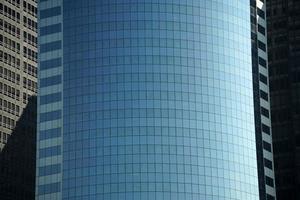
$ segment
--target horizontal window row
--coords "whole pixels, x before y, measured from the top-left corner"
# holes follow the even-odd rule
[[[139,160],[140,156],[149,158],[148,163],[157,164],[161,163],[163,157],[167,156],[169,159],[165,163],[175,164],[175,163],[182,166],[182,168],[174,169],[179,173],[184,173],[183,165],[190,165],[198,166],[206,164],[202,162],[198,163],[196,159],[200,157],[207,158],[212,158],[216,159],[216,155],[211,155],[211,152],[217,151],[219,155],[224,151],[223,148],[216,147],[216,144],[207,149],[199,146],[195,140],[193,146],[189,145],[188,142],[185,143],[181,140],[185,140],[188,138],[180,137],[158,137],[155,143],[155,136],[135,136],[136,140],[131,137],[123,137],[116,139],[116,137],[104,139],[95,138],[94,140],[91,138],[79,141],[78,135],[80,134],[77,131],[77,138],[75,133],[71,138],[67,136],[67,140],[72,139],[75,142],[64,143],[64,154],[67,155],[64,159],[69,160],[70,168],[80,167],[75,165],[75,163],[80,164],[80,160],[86,156],[76,154],[76,161],[72,155],[76,152],[81,151],[81,146],[89,146],[89,149],[96,152],[90,155],[91,160],[84,164],[91,165],[103,165],[117,164],[121,165],[126,164],[132,165],[132,162],[144,162]],[[234,152],[230,151],[231,152],[226,152],[218,159],[223,161]],[[243,160],[244,154],[239,155],[236,153],[237,158]],[[102,148],[95,148],[97,142],[100,142]],[[187,174],[197,174],[197,171],[188,171]],[[162,171],[162,169],[158,169],[152,168],[151,172],[158,171]],[[230,147],[233,144],[224,143],[223,145]],[[202,147],[203,139],[199,139],[200,144]],[[248,147],[246,142],[243,147],[244,149]],[[101,160],[96,161],[96,157],[101,158]],[[167,142],[170,138],[173,142]],[[230,162],[234,160],[229,157]],[[79,136],[79,137],[84,138],[84,136]],[[202,154],[206,151],[205,155]],[[82,134],[86,134],[83,131]]]
[[[13,103],[0,98],[0,106],[1,110],[3,110],[7,112],[15,115],[19,115],[20,109],[21,108],[17,105],[16,105]]]
[[[14,72],[1,66],[0,67],[0,77],[1,77],[11,82],[18,84],[20,84],[20,74]]]
[[[45,70],[58,67],[62,65],[62,59],[60,58],[56,58],[52,59],[43,61],[40,62],[40,70]]]
[[[14,56],[0,50],[0,62],[2,62],[6,63],[6,64],[16,68],[19,69],[20,69],[20,59],[19,59]]]
[[[39,158],[43,158],[50,157],[54,156],[61,155],[61,146],[57,145],[59,146],[54,146],[45,148],[39,149]]]
[[[38,42],[37,37],[32,35],[33,34],[28,33],[24,31],[23,32],[23,38],[25,42],[32,45],[36,47]]]
[[[35,17],[37,16],[37,7],[29,3],[28,3],[24,0],[23,3],[23,10],[31,15]]]
[[[39,167],[38,174],[39,172],[39,176],[46,176],[59,173],[61,172],[61,165],[59,164],[55,164],[53,165],[49,165],[41,167]]]
[[[4,1],[8,2],[13,5],[17,7],[20,7],[20,1],[22,0],[6,0]]]
[[[153,180],[142,180],[141,182],[131,181],[122,181],[118,183],[111,183],[111,180],[104,181],[96,185],[96,181],[87,187],[86,185],[91,183],[85,180],[91,180],[91,178],[95,178],[90,175],[89,178],[82,178],[79,182],[77,177],[69,180],[64,180],[63,184],[64,190],[68,191],[63,193],[63,199],[69,199],[73,200],[84,199],[117,200],[122,199],[131,200],[135,199],[142,200],[171,200],[175,199],[184,200],[198,200],[225,199],[227,200],[232,199],[233,195],[236,199],[245,199],[245,196],[250,197],[247,199],[254,199],[259,197],[257,193],[252,191],[254,190],[252,185],[244,183],[246,187],[238,186],[231,186],[238,181],[230,180],[226,185],[227,181],[218,181],[216,178],[201,176],[199,183],[185,183],[188,181],[183,181],[179,183],[177,181],[169,182],[162,181],[163,174],[152,174],[152,175],[147,176]],[[216,187],[214,182],[222,182],[224,186],[222,188],[219,183]],[[214,181],[209,184],[204,181],[208,179]],[[130,179],[136,176],[136,173],[131,173]],[[78,183],[85,181],[85,183],[79,186]],[[108,179],[113,179],[118,177],[109,177]],[[175,173],[172,177],[178,177]],[[88,169],[84,173],[88,174]],[[246,181],[252,183],[250,179]],[[288,200],[292,198],[284,198]],[[102,180],[104,179],[100,178],[98,179]]]
[[[156,19],[150,20],[129,20],[123,21],[124,19],[120,17],[119,21],[111,21],[109,22],[105,21],[100,23],[96,23],[93,27],[93,32],[97,32],[97,33],[101,32],[114,31],[135,30],[139,30],[144,31],[149,30],[165,30],[174,32],[174,34],[180,34],[180,32],[188,32],[203,36],[207,35],[208,38],[213,37],[219,40],[220,36],[212,36],[213,32],[222,28],[218,27],[211,27],[208,25],[203,25],[203,22],[208,19],[201,16],[198,20],[193,23],[189,22],[184,22],[168,20],[169,21]],[[235,34],[233,28],[229,29],[221,29],[228,34]],[[71,27],[72,23],[67,23],[64,27],[66,30],[75,29]],[[212,19],[213,23],[220,23],[220,20]],[[81,31],[86,34],[90,31],[86,30]],[[226,43],[228,39],[225,40],[222,38],[223,41],[227,47]],[[200,38],[194,38],[194,40],[204,40]],[[67,32],[71,35],[75,35],[75,33]],[[255,25],[255,32],[255,34],[257,29]],[[230,45],[235,45],[234,43]]]
[[[210,75],[209,71],[211,71],[209,68],[209,64],[202,64],[208,61],[208,63],[213,62],[214,56],[222,61],[217,62],[223,66],[237,66],[237,64],[234,64],[234,60],[238,63],[244,63],[244,61],[239,61],[233,58],[226,58],[218,54],[208,53],[209,54],[203,53],[198,59],[196,55],[193,57],[183,57],[179,52],[178,56],[147,55],[107,56],[100,56],[92,60],[93,65],[92,69],[97,73],[111,69],[113,70],[120,69],[123,71],[130,71],[129,68],[133,67],[133,71],[138,70],[139,65],[142,65],[143,70],[151,66],[151,68],[156,69],[160,66],[164,66],[165,70],[174,70],[172,73],[180,75],[181,74],[188,74],[187,70],[189,66],[190,67],[195,68],[198,76],[205,77],[209,76],[211,78],[215,79],[224,80],[224,76],[227,77],[232,77],[236,76],[229,73],[230,69],[224,69],[226,70],[221,72],[219,69],[213,70],[216,74],[217,77]],[[76,62],[76,55],[82,55],[83,52],[78,54],[78,52],[72,53],[66,53],[67,50],[64,49],[64,53],[65,53],[69,56],[72,63],[70,68],[70,64],[65,64],[65,71],[69,71],[71,69],[72,73],[76,74],[76,70],[79,70],[81,66],[79,68],[78,62]],[[87,76],[91,76],[89,70],[85,70]],[[101,50],[95,52],[107,52],[107,50]],[[207,74],[204,75],[200,75],[200,71]],[[202,66],[201,68],[194,66]],[[249,73],[247,70],[245,73]],[[245,80],[249,82],[249,79]]]
[[[54,76],[46,78],[41,78],[40,81],[40,87],[43,88],[41,87],[46,87],[59,84],[63,81],[62,80],[61,75],[56,75],[58,76]]]
[[[61,49],[62,46],[61,41],[56,41],[52,42],[43,44],[40,45],[40,53],[45,53],[47,52]]]
[[[60,93],[52,93],[54,94],[42,95],[40,97],[40,105],[42,105],[56,102],[61,101],[62,97],[62,94]]]
[[[61,14],[61,7],[57,6],[59,7],[54,7],[42,10],[40,10],[40,19],[48,18],[50,17],[57,16]]]
[[[35,81],[28,79],[24,77],[23,78],[23,87],[27,89],[28,89],[33,92],[37,92],[37,83]]]
[[[1,44],[5,47],[11,49],[12,51],[16,51],[18,54],[20,51],[20,45],[19,43],[8,38],[1,35],[0,36],[0,44]],[[37,53],[29,48],[25,47],[24,48],[23,46],[24,56],[32,60],[36,61],[37,59]]]
[[[26,62],[23,62],[23,72],[24,72],[34,77],[37,77],[37,67],[30,64]]]
[[[36,22],[33,20],[25,16],[23,16],[23,25],[28,28],[35,32],[37,31],[37,22]]]
[[[0,29],[3,30],[11,35],[16,36],[14,37],[20,38],[20,29],[17,27],[9,23],[2,19],[0,19]]]
[[[135,108],[129,109],[125,109],[119,108],[118,110],[114,109],[108,110],[101,109],[101,111],[93,112],[93,116],[99,119],[113,119],[136,118],[156,118],[185,119],[189,120],[198,119],[207,120],[205,116],[210,115],[204,111],[194,111],[178,109],[162,109],[158,108],[148,109],[133,109]],[[78,104],[76,105],[69,106],[65,108],[65,113],[72,115],[64,121],[69,122],[75,120],[79,121],[83,120],[85,121],[89,121],[89,117],[82,118],[82,109],[86,111],[89,106],[85,105]],[[226,112],[225,108],[222,113]],[[216,115],[219,113],[215,113],[212,115]],[[93,110],[97,108],[92,107]],[[133,101],[128,101],[131,102]]]
[[[14,40],[12,40],[2,35],[0,35],[0,44],[9,49],[18,53],[20,52],[20,44]]]
[[[9,7],[0,3],[0,13],[5,15],[7,17],[19,23],[20,21],[20,13]]]
[[[10,129],[14,129],[15,127],[15,122],[16,124],[15,120],[12,119],[6,116],[4,116],[0,115],[0,125],[3,127]]]
[[[186,15],[201,15],[206,10],[208,5],[209,7],[213,6],[213,10],[217,12],[222,10],[224,14],[231,13],[229,14],[241,17],[238,13],[234,13],[235,9],[234,7],[230,8],[221,7],[216,5],[214,5],[210,2],[209,4],[204,1],[199,1],[197,5],[192,5],[191,3],[187,4],[176,2],[168,2],[170,1],[161,2],[147,3],[151,1],[136,2],[136,1],[128,3],[128,1],[121,1],[126,3],[117,2],[119,3],[106,4],[97,1],[95,7],[96,5],[96,14],[118,13],[134,13],[138,12],[147,13],[166,13]],[[73,8],[68,12],[75,12]],[[75,15],[68,16],[69,18]],[[223,11],[226,9],[226,12]]]
[[[61,188],[61,185],[59,181],[58,183],[54,183],[43,185],[39,185],[38,188],[38,193],[39,195],[43,195],[47,194],[60,192]]]
[[[52,128],[54,129],[40,130],[39,135],[39,140],[44,140],[49,139],[56,138],[61,136],[61,128]]]
[[[15,88],[5,84],[5,83],[0,82],[0,93],[12,98],[15,99],[19,100],[20,96],[20,90],[19,90]]]
[[[59,23],[60,24],[55,24],[47,26],[41,27],[40,28],[40,36],[42,36],[52,34],[61,32],[61,24]]]
[[[37,52],[29,48],[25,47],[23,47],[23,56],[33,61],[37,62],[38,55]]]
[[[219,72],[215,73],[215,77],[205,77],[188,75],[160,73],[125,73],[123,74],[114,69],[112,70],[119,73],[111,74],[107,73],[109,69],[107,70],[97,70],[97,78],[91,74],[95,72],[94,67],[91,71],[85,70],[85,74],[81,73],[79,69],[78,72],[72,64],[73,70],[66,72],[64,80],[68,83],[64,86],[67,92],[74,92],[72,96],[82,93],[91,94],[91,92],[85,92],[81,89],[88,85],[88,84],[82,85],[83,80],[88,80],[89,84],[94,85],[93,90],[101,90],[106,96],[106,100],[110,100],[109,94],[107,92],[114,94],[111,99],[120,100],[115,98],[117,94],[113,92],[118,92],[121,98],[132,99],[138,99],[140,94],[141,99],[145,99],[146,95],[150,98],[159,100],[160,98],[172,100],[179,100],[191,98],[195,99],[197,95],[201,100],[201,88],[207,90],[211,90],[209,94],[212,99],[214,96],[229,99],[224,95],[233,95],[238,98],[242,97],[244,100],[245,96],[235,92],[233,84],[217,78]],[[224,90],[216,84],[229,84]],[[134,96],[130,97],[131,94],[120,94],[125,91],[131,92]],[[244,89],[243,85],[239,83],[238,87]],[[211,85],[207,85],[208,81],[210,81]],[[250,91],[248,88],[244,90]],[[204,96],[209,93],[207,91]],[[110,74],[108,75],[102,75],[104,74]],[[189,95],[187,96],[181,96],[183,95]],[[220,79],[222,79],[220,74]]]
[[[62,110],[55,110],[57,111],[53,111],[44,113],[40,113],[40,122],[50,121],[60,119],[62,114],[61,111]]]

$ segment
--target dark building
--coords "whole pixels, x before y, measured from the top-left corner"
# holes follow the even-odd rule
[[[300,1],[294,0],[267,0],[267,7],[268,29],[268,43],[270,86],[271,104],[272,122],[275,170],[275,176],[278,200],[300,200],[300,109]]]
[[[36,102],[35,98],[37,90],[37,0],[1,0],[0,3],[0,199],[11,199],[30,200],[34,198],[35,172],[35,162],[36,106]]]

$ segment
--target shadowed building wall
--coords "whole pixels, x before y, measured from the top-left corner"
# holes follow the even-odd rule
[[[0,189],[1,199],[6,200],[29,200],[34,199],[35,186],[36,150],[36,97],[35,96],[28,98],[28,103],[21,116],[17,122],[15,127],[5,146],[2,150],[0,154]]]
[[[293,200],[300,199],[300,194],[299,190],[300,186],[300,83],[300,2],[293,0],[286,1],[284,0],[267,0],[268,18],[269,69],[270,75],[270,83],[271,105],[272,119],[273,139],[274,153],[275,173],[277,189],[277,194],[278,200],[282,200],[289,199]]]

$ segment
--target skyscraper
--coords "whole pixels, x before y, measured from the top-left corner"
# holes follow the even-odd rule
[[[35,155],[36,151],[35,147],[36,141],[36,103],[37,81],[37,2],[32,0],[1,0],[0,3],[0,198],[4,200],[9,199],[34,199],[35,177]]]
[[[286,1],[280,0],[267,0],[268,18],[268,33],[269,47],[268,51],[269,57],[270,87],[271,100],[272,122],[273,135],[274,153],[275,172],[278,200],[283,200],[288,199],[293,200],[300,199],[300,194],[299,190],[300,186],[300,117],[300,101],[299,94],[300,88],[299,84],[300,80],[300,25],[300,2],[293,0]]]
[[[261,86],[257,79],[255,85],[253,77],[267,76],[266,71],[261,72],[258,63],[252,65],[252,55],[261,56],[267,62],[266,54],[257,49],[257,44],[265,43],[265,38],[254,31],[255,37],[251,46],[251,24],[257,28],[257,23],[250,21],[250,3],[245,1],[194,1],[170,0],[124,1],[41,0],[39,7],[40,13],[40,59],[38,149],[36,199],[178,199],[259,199],[259,193],[267,193],[261,197],[272,199],[272,190],[265,185],[273,181],[271,173],[264,166],[264,158],[272,158],[262,149],[257,153],[256,148],[262,148],[263,141],[269,141],[257,127],[270,127],[269,117],[264,118],[260,115],[254,115],[254,106],[265,116],[268,102],[258,101],[259,88],[267,92],[267,85]],[[264,3],[260,1],[256,4],[251,4],[253,9],[264,9]],[[255,11],[255,18],[260,24],[265,25],[257,16]],[[262,181],[258,182],[258,173],[263,175]],[[252,68],[260,70],[252,74]],[[261,155],[261,160],[257,161],[257,154]]]
[[[266,4],[261,1],[252,0],[250,1],[251,9],[251,28],[252,50],[252,62],[253,84],[254,107],[255,123],[256,140],[257,162],[258,172],[259,190],[260,200],[274,200],[276,196],[275,193],[274,168],[273,158],[272,137],[270,113],[269,85],[268,74],[267,40],[266,34]]]

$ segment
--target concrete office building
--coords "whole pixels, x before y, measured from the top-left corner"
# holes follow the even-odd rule
[[[36,105],[35,101],[37,89],[37,2],[32,0],[1,0],[0,3],[0,199],[34,199],[35,170],[36,118]]]
[[[39,5],[40,69],[39,77],[37,171],[36,200],[55,199],[154,199],[158,200],[227,199],[275,199],[272,155],[269,107],[268,94],[268,74],[261,61],[267,62],[265,35],[258,31],[258,27],[265,27],[265,4],[261,1],[241,1],[207,0],[195,1],[169,0],[161,1],[117,0],[113,1],[81,0],[41,0]],[[262,177],[258,182],[258,175]]]
[[[267,6],[268,14],[267,18],[268,24],[268,44],[270,83],[271,106],[273,137],[274,153],[275,175],[277,190],[276,189],[278,200],[296,200],[300,199],[300,194],[299,190],[300,186],[300,83],[300,2],[293,0],[286,1],[284,0],[267,0]]]

